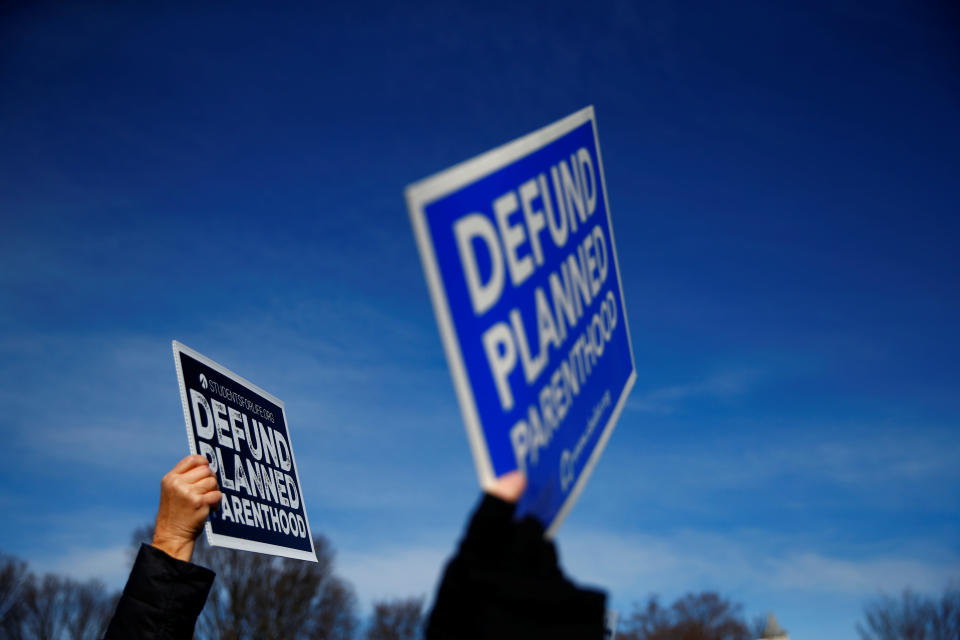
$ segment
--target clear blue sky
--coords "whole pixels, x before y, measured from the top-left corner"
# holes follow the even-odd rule
[[[340,569],[367,605],[371,598],[429,593],[477,494],[476,481],[403,199],[405,185],[589,105],[595,105],[638,375],[637,384],[594,477],[558,535],[562,561],[574,577],[606,587],[621,612],[653,592],[670,599],[689,590],[714,589],[744,603],[748,616],[773,611],[794,638],[851,639],[864,599],[908,587],[933,593],[960,576],[960,250],[960,21],[947,2],[872,2],[717,3],[659,2],[417,4],[326,3],[312,10],[70,3],[6,4],[0,17],[0,425],[5,464],[0,467],[0,549],[28,560],[33,568],[123,583],[130,532],[154,515],[159,477],[188,450],[169,341],[176,337],[285,400],[313,529],[332,538]]]

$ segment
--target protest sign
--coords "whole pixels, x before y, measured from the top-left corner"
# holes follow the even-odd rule
[[[636,378],[593,108],[588,107],[553,124],[407,187],[407,202],[437,321],[481,485],[487,488],[497,476],[518,468],[527,472],[528,488],[517,508],[520,515],[532,514],[543,522],[551,536],[577,498],[605,445]]]
[[[205,455],[216,476],[223,496],[219,510],[211,512],[205,527],[208,542],[213,545],[317,562],[294,456],[283,402],[255,385],[179,342],[173,340],[173,350],[189,444],[191,453]]]

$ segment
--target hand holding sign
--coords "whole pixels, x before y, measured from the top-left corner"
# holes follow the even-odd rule
[[[525,474],[519,471],[514,471],[503,475],[499,478],[490,486],[484,492],[511,504],[515,504],[523,494],[526,488],[527,483]]]
[[[211,508],[219,503],[222,497],[216,478],[205,457],[200,455],[189,455],[181,460],[161,480],[161,494],[152,544],[172,557],[188,562],[191,558],[195,540],[202,530]]]

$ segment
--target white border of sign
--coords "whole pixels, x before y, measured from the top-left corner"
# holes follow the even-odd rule
[[[459,403],[481,488],[488,489],[496,479],[458,340],[454,328],[425,214],[427,205],[480,179],[547,145],[588,121],[592,124],[614,259],[617,266],[619,292],[623,307],[624,322],[630,354],[632,371],[604,429],[582,472],[553,522],[548,525],[546,535],[552,537],[576,501],[607,443],[636,379],[636,370],[616,250],[594,109],[591,105],[540,129],[412,184],[405,189],[405,196],[443,345]]]
[[[295,559],[317,562],[304,496],[300,482],[300,469],[297,465],[284,403],[278,398],[216,362],[174,339],[172,345],[189,446],[192,454],[199,454],[194,436],[185,384],[179,354],[184,353],[225,376],[241,384],[272,402],[280,408],[287,431],[287,438],[290,444],[290,454],[296,474],[297,488],[304,507],[303,511],[311,548],[310,552],[214,533],[209,519],[204,523],[208,543],[212,546],[216,546],[256,552]]]

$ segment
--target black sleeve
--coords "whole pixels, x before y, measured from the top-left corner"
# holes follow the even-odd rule
[[[514,520],[514,505],[486,494],[473,517],[457,552],[447,565],[426,628],[426,640],[522,639],[579,640],[602,640],[604,632],[605,593],[577,587],[564,576],[559,566],[555,545],[545,538],[543,526],[533,519]]]
[[[191,640],[195,625],[216,575],[208,569],[176,559],[150,545],[142,544],[116,610],[103,640]]]

